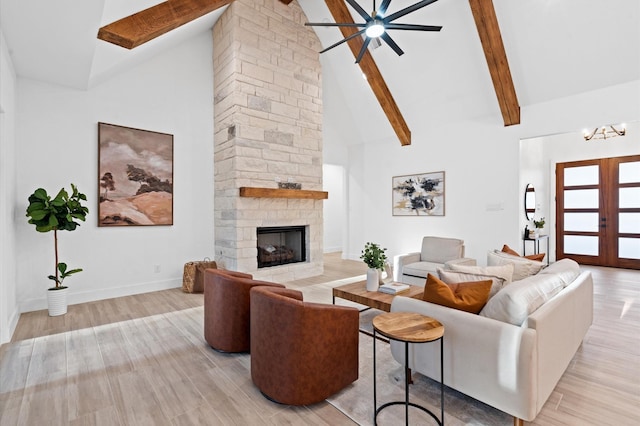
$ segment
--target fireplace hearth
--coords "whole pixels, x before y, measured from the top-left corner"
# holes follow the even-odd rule
[[[262,268],[306,261],[306,245],[305,226],[286,226],[284,227],[261,227],[257,228],[257,260],[258,268]]]

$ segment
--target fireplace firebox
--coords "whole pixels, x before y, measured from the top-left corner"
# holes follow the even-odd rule
[[[306,261],[305,226],[288,226],[284,227],[261,227],[257,228],[257,258],[258,268],[262,268]]]

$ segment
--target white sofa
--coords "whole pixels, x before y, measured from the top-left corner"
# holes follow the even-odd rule
[[[428,273],[435,274],[438,267],[444,267],[451,264],[476,265],[475,259],[467,258],[464,257],[465,252],[464,241],[459,239],[428,236],[423,237],[421,251],[398,255],[394,256],[394,281],[420,286],[424,286]]]
[[[405,311],[421,313],[439,320],[445,326],[444,343],[444,384],[513,416],[515,424],[522,424],[522,420],[531,421],[537,416],[577,351],[593,320],[593,282],[590,272],[580,272],[578,264],[567,258],[555,263],[533,276],[508,284],[489,300],[479,315],[469,313],[416,299],[398,296],[392,302],[391,311]],[[440,378],[440,344],[435,344],[410,345],[410,368],[439,382]],[[394,357],[399,363],[404,363],[404,345],[392,341],[391,348]],[[555,287],[559,279],[563,283],[548,300],[543,301],[541,287]],[[505,316],[500,320],[489,318],[486,311],[493,311],[494,316]]]

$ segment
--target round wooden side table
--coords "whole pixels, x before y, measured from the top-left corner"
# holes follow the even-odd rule
[[[402,312],[391,312],[376,316],[373,320],[373,358],[374,422],[377,426],[377,416],[384,409],[393,405],[405,405],[405,415],[406,425],[409,425],[409,405],[427,413],[440,425],[444,425],[444,395],[443,372],[443,346],[444,326],[438,321],[430,317],[416,313]],[[441,370],[440,387],[441,399],[440,404],[441,408],[440,419],[429,409],[409,401],[409,385],[410,381],[409,362],[409,343],[426,343],[431,342],[440,340],[440,364]],[[390,339],[405,343],[405,401],[392,401],[377,407],[376,392],[376,332]]]

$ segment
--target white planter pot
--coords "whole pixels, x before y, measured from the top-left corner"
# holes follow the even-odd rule
[[[366,290],[369,291],[376,291],[378,290],[379,282],[379,270],[374,268],[368,268],[367,271]]]
[[[68,287],[63,289],[53,290],[47,290],[48,310],[49,316],[56,316],[63,315],[67,313],[67,301]]]

